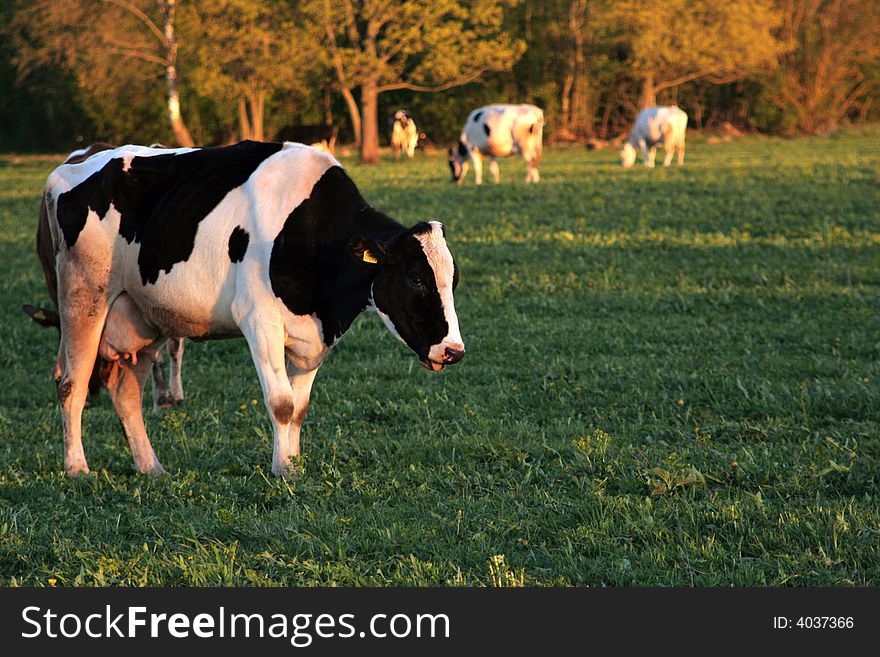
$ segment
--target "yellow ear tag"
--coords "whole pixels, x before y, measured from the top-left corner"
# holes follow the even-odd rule
[[[46,317],[43,311],[39,310],[32,316],[36,319],[41,321],[45,319]]]
[[[378,261],[372,254],[369,250],[365,250],[362,256],[363,262],[374,264],[378,263]]]

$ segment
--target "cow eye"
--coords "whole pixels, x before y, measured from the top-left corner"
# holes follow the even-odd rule
[[[418,289],[424,288],[424,283],[420,275],[416,273],[410,273],[407,277],[409,284],[414,287]]]

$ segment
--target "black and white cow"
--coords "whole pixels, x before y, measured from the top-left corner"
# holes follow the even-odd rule
[[[96,354],[119,361],[119,380],[109,390],[140,472],[164,473],[145,432],[141,409],[141,396],[150,358],[134,358],[158,348],[167,337],[186,337],[201,340],[244,335],[258,372],[274,433],[273,473],[284,476],[294,470],[290,459],[300,453],[300,432],[316,371],[332,347],[364,309],[375,310],[392,333],[412,349],[426,368],[435,371],[462,359],[464,350],[452,296],[459,277],[440,222],[422,222],[408,229],[366,203],[351,179],[332,156],[301,144],[244,142],[224,148],[162,150],[138,146],[126,146],[96,154],[79,165],[62,165],[49,176],[45,193],[55,250],[62,340],[58,358],[58,392],[64,429],[66,473],[89,472],[81,440],[81,417],[88,379]]]
[[[482,184],[482,156],[490,157],[490,171],[496,184],[501,179],[497,158],[520,152],[527,164],[526,182],[538,182],[540,178],[537,166],[542,158],[542,137],[544,122],[543,110],[528,104],[518,105],[496,104],[482,107],[470,112],[456,148],[449,150],[449,164],[452,174],[451,182],[461,184],[467,173],[469,158],[473,163],[476,185]]]

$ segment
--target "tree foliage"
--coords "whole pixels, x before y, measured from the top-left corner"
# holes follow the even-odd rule
[[[603,7],[602,17],[619,29],[618,39],[629,51],[627,62],[635,77],[642,80],[642,106],[654,105],[656,92],[702,78],[716,83],[731,82],[761,68],[773,64],[782,47],[775,33],[780,24],[780,15],[771,0],[666,0],[661,3],[650,0],[616,0]]]
[[[462,85],[475,80],[488,71],[507,71],[524,51],[524,43],[503,30],[504,7],[514,3],[491,0],[314,0],[309,6],[311,18],[318,31],[323,33],[339,87],[346,96],[353,122],[361,125],[361,158],[367,162],[378,159],[378,95],[384,92],[399,90],[434,92]],[[360,88],[360,107],[353,105],[351,89]]]
[[[880,0],[785,0],[780,2],[784,19],[780,34],[788,47],[780,57],[780,66],[768,84],[767,96],[781,112],[782,119],[778,127],[783,131],[812,133],[831,129],[847,116],[865,114],[880,90]]]
[[[880,0],[668,0],[663,3],[633,0],[0,0],[0,148],[69,148],[81,140],[212,144],[246,137],[271,138],[282,124],[332,121],[359,144],[364,160],[376,160],[382,120],[401,107],[412,110],[421,129],[437,144],[454,140],[469,110],[488,102],[531,102],[545,108],[547,139],[559,141],[611,138],[626,131],[640,105],[656,101],[681,105],[698,127],[727,122],[785,134],[828,130],[845,121],[880,119]]]

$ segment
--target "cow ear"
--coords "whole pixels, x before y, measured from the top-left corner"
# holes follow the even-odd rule
[[[359,261],[368,264],[377,264],[383,261],[386,254],[386,248],[382,243],[363,236],[359,236],[352,239],[349,243],[349,247],[353,256]]]

